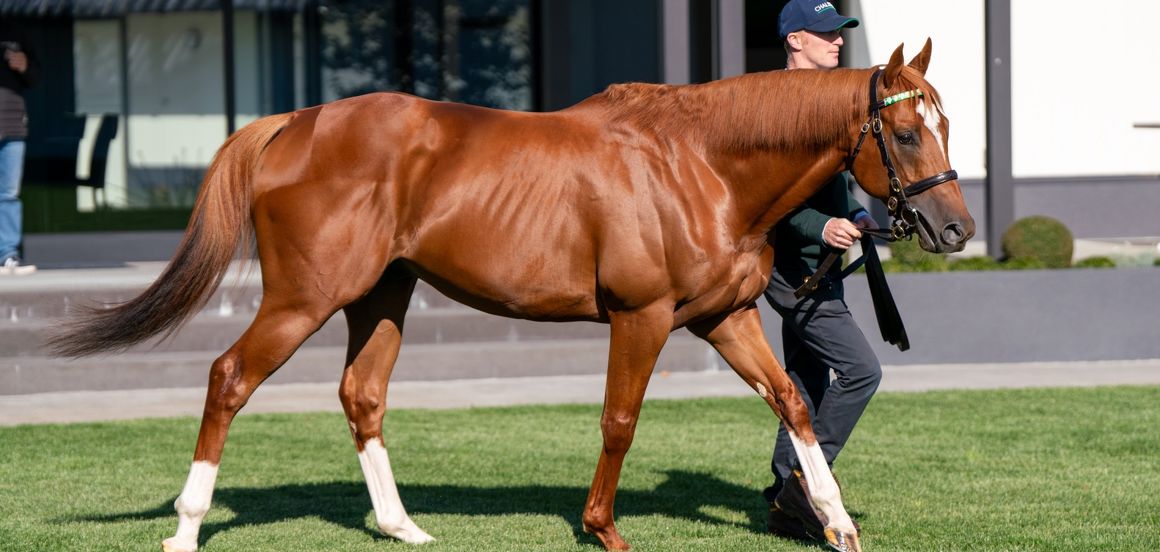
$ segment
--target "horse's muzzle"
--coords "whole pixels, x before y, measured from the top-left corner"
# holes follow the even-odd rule
[[[964,249],[967,241],[973,236],[975,232],[973,220],[944,222],[940,226],[919,209],[918,214],[917,232],[921,247],[925,250],[934,253],[951,253],[960,251]]]

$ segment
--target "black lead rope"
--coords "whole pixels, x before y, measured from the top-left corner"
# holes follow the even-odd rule
[[[794,294],[795,298],[800,299],[817,290],[832,266],[846,252],[830,249],[828,254],[811,275],[804,280],[802,285],[796,289]],[[862,229],[862,240],[863,254],[852,262],[835,279],[839,281],[855,271],[867,261],[867,243],[870,249],[874,248],[873,240],[868,238],[878,238],[887,241],[896,241],[891,231],[883,229]],[[873,258],[877,259],[876,250]]]
[[[835,279],[841,280],[865,264],[867,280],[878,324],[882,338],[887,342],[897,346],[901,352],[909,349],[909,340],[900,313],[889,289],[873,238],[895,241],[891,231],[880,229],[863,229],[861,240],[862,255],[848,265]],[[832,249],[815,272],[794,292],[795,298],[800,299],[816,290],[832,266],[843,254]]]

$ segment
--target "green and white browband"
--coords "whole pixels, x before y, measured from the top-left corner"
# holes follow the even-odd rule
[[[904,100],[919,97],[923,97],[923,92],[918,89],[914,89],[897,94],[883,99],[881,103],[883,108]]]

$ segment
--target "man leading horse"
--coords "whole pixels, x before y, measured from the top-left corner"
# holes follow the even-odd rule
[[[817,193],[775,227],[774,265],[764,297],[782,318],[781,334],[786,370],[809,409],[813,429],[826,460],[831,468],[877,388],[883,374],[875,354],[844,302],[840,262],[823,275],[817,290],[800,299],[794,295],[830,251],[847,249],[862,236],[861,230],[878,226],[868,212],[851,194],[845,171],[835,176]],[[857,19],[839,14],[831,3],[814,0],[792,0],[781,10],[777,26],[787,54],[787,70],[831,70],[839,66],[839,51],[843,44],[842,29],[860,25]],[[772,458],[773,484],[763,492],[769,506],[767,526],[772,533],[801,539],[823,538],[823,525],[805,499],[801,474],[786,425],[780,423]],[[838,377],[831,383],[831,370]]]

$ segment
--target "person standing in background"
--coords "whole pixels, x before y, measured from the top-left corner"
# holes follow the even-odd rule
[[[20,247],[22,240],[22,206],[20,195],[28,122],[24,94],[25,90],[35,85],[39,77],[39,65],[24,32],[4,20],[0,20],[0,48],[3,58],[0,62],[0,276],[30,274],[36,271],[36,266],[23,264],[20,258]]]

